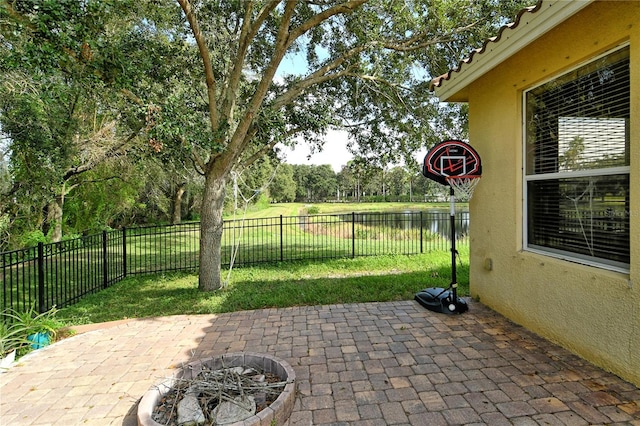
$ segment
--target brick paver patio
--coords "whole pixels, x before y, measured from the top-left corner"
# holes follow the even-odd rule
[[[430,312],[413,301],[268,309],[216,315],[191,315],[131,320],[82,333],[30,354],[0,376],[0,424],[9,425],[136,425],[137,400],[154,384],[171,374],[176,367],[195,358],[240,351],[264,352],[284,359],[294,367],[298,384],[297,402],[287,425],[450,425],[454,424],[537,425],[640,424],[640,389],[514,324],[477,302],[469,301],[470,311],[456,317]]]

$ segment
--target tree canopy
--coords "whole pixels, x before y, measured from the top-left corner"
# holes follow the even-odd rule
[[[366,164],[384,167],[444,138],[465,136],[466,124],[459,108],[441,106],[427,89],[431,77],[441,74],[527,2],[487,0],[324,0],[320,1],[184,0],[82,0],[3,0],[0,9],[1,53],[0,122],[11,146],[12,194],[29,182],[29,191],[38,191],[45,205],[59,203],[72,187],[81,183],[78,177],[111,159],[128,160],[137,166],[159,160],[167,171],[182,175],[186,164],[202,177],[199,288],[210,291],[220,287],[220,248],[225,190],[232,176],[273,151],[278,142],[289,146],[301,140],[319,149],[328,128],[346,129],[351,136],[350,149]],[[285,57],[303,62],[303,69],[285,75],[281,70]]]

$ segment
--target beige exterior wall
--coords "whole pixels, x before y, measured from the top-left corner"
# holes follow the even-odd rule
[[[480,154],[483,162],[483,178],[476,190],[470,207],[472,220],[470,285],[472,295],[486,305],[542,336],[560,344],[584,358],[640,386],[640,1],[617,2],[595,2],[470,85],[467,92],[470,110],[470,142]],[[523,152],[522,103],[523,91],[549,79],[625,42],[630,42],[631,66],[631,272],[626,274],[565,261],[523,250]]]

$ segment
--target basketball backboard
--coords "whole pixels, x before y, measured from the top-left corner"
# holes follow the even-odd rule
[[[428,178],[437,182],[443,185],[450,185],[446,177],[457,176],[463,176],[478,177],[482,174],[481,161],[479,155],[468,143],[458,140],[446,140],[437,144],[426,154],[423,165],[423,175]]]

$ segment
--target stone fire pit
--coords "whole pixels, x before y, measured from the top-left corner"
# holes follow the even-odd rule
[[[162,426],[152,418],[154,411],[159,404],[177,385],[201,377],[201,373],[206,373],[234,369],[240,371],[254,371],[262,375],[267,375],[278,378],[282,382],[286,382],[284,388],[276,399],[260,411],[241,421],[234,423],[224,423],[241,426],[262,425],[282,424],[290,417],[294,404],[296,391],[295,373],[292,367],[282,359],[269,355],[258,353],[240,352],[242,353],[231,353],[192,362],[183,366],[170,378],[150,388],[144,395],[138,405],[137,417],[139,426]]]

